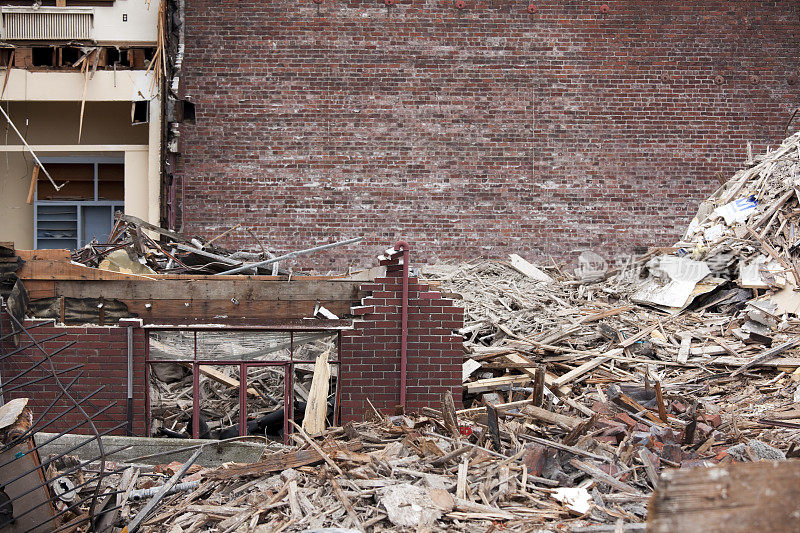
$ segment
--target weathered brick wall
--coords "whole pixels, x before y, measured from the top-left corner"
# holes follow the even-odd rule
[[[182,175],[185,179],[185,230],[211,236],[239,222],[254,228],[261,239],[279,250],[292,250],[335,237],[368,236],[365,245],[300,260],[319,269],[363,263],[379,243],[405,237],[422,259],[500,256],[511,250],[533,259],[591,248],[605,255],[637,245],[671,244],[694,213],[697,203],[744,160],[748,140],[757,152],[783,139],[785,123],[797,102],[798,10],[797,2],[701,1],[610,1],[605,14],[600,1],[533,2],[539,11],[528,14],[528,1],[468,0],[462,11],[450,0],[402,0],[387,8],[383,1],[301,0],[267,2],[188,0],[182,93],[197,104],[197,124],[182,124]],[[258,247],[244,231],[233,233],[224,245]]]
[[[394,254],[382,262],[387,265],[387,276],[361,286],[362,290],[371,291],[371,295],[362,300],[363,305],[352,310],[358,317],[353,330],[343,332],[340,361],[341,385],[341,403],[340,410],[342,422],[353,420],[363,420],[370,410],[367,399],[381,412],[392,414],[400,403],[401,333],[402,290],[403,272],[399,254]],[[417,412],[424,406],[439,408],[443,391],[450,389],[457,406],[461,405],[462,390],[461,373],[463,358],[462,337],[451,332],[463,327],[463,309],[454,305],[452,301],[414,277],[409,277],[408,300],[406,407],[408,411]]]
[[[127,421],[127,327],[75,326],[60,326],[46,325],[30,329],[31,334],[39,341],[63,333],[60,337],[41,344],[52,355],[51,360],[61,382],[66,386],[82,371],[82,375],[68,390],[75,400],[79,401],[102,386],[102,390],[80,405],[91,416],[110,404],[115,404],[92,419],[100,432]],[[25,383],[24,387],[5,393],[5,400],[28,396],[35,420],[45,413],[49,405],[57,398],[55,405],[45,414],[39,426],[42,431],[53,432],[70,430],[71,433],[91,434],[89,423],[70,429],[86,419],[74,405],[67,397],[59,396],[61,390],[50,372],[50,362],[45,362],[9,384],[13,387]],[[145,330],[134,327],[133,429],[135,435],[146,435],[145,376]],[[44,358],[40,349],[32,347],[0,360],[0,371],[3,381],[7,382]],[[2,353],[7,354],[15,349],[8,340],[3,343]],[[19,347],[31,346],[31,342],[21,335]],[[124,426],[111,434],[123,435],[127,432]],[[81,370],[64,371],[77,365],[83,365]],[[7,322],[2,325],[4,334],[10,331]],[[72,342],[76,343],[60,352],[54,352]],[[37,321],[26,321],[27,326],[33,325]],[[47,425],[58,417],[58,421]]]

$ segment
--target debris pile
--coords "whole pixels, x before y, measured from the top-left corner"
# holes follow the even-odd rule
[[[297,427],[296,439],[304,447],[268,453],[255,464],[230,464],[209,468],[191,467],[181,481],[183,491],[166,494],[159,510],[140,523],[146,529],[157,524],[165,531],[301,531],[329,527],[348,527],[358,531],[424,527],[437,531],[484,529],[492,523],[503,523],[514,530],[529,528],[532,523],[552,523],[585,516],[641,517],[645,514],[646,495],[633,485],[615,478],[618,460],[613,447],[597,446],[587,450],[557,444],[542,454],[537,447],[527,448],[518,441],[519,424],[501,420],[495,431],[470,418],[480,413],[468,413],[457,428],[449,423],[461,416],[452,410],[452,398],[443,398],[444,415],[412,418],[404,416],[384,417],[374,412],[372,421],[331,429],[315,441]],[[120,515],[130,521],[139,514],[157,490],[143,491],[165,486],[182,464],[169,464],[153,468],[139,467],[105,481],[107,488],[122,491]],[[561,480],[545,478],[558,468]],[[572,482],[586,476],[586,483]],[[564,471],[555,465],[562,460]]]
[[[83,265],[107,270],[133,274],[223,274],[276,275],[290,273],[279,269],[280,262],[302,255],[359,242],[361,237],[321,245],[276,256],[267,249],[251,231],[251,236],[260,249],[259,253],[244,251],[229,251],[215,246],[214,242],[240,226],[235,226],[209,240],[203,240],[198,237],[190,237],[153,225],[131,215],[118,214],[116,221],[106,243],[91,242],[72,253],[72,260]]]
[[[412,528],[442,531],[529,530],[533,527],[580,532],[645,531],[649,496],[666,481],[659,475],[665,470],[798,458],[800,347],[799,288],[800,133],[735,176],[703,204],[683,239],[674,245],[608,266],[603,258],[584,252],[574,273],[558,266],[536,267],[519,256],[469,265],[426,266],[421,275],[440,289],[459,296],[464,309],[463,409],[457,410],[451,394],[443,393],[439,408],[425,408],[415,415],[367,413],[368,421],[309,434],[296,425],[291,436],[299,446],[274,451],[276,444],[255,464],[227,464],[203,468],[169,464],[167,473],[143,481],[144,467],[131,468],[120,478],[105,478],[108,490],[121,491],[119,523],[170,531],[302,531],[341,526],[361,531]],[[161,415],[174,422],[186,408],[185,392],[158,391],[173,403]],[[158,488],[152,499],[137,494],[155,481]],[[236,409],[223,402],[215,407],[220,412]],[[271,395],[268,381],[261,390]]]

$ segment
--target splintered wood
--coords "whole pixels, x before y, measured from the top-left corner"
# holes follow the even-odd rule
[[[307,356],[309,370],[317,366],[306,392],[311,420],[292,427],[299,447],[271,453],[255,465],[225,464],[197,472],[198,488],[169,500],[156,517],[159,530],[175,533],[194,531],[305,531],[331,527],[362,531],[406,530],[435,531],[551,530],[580,532],[655,531],[795,531],[797,463],[782,463],[798,455],[800,384],[800,275],[800,197],[795,182],[800,173],[800,134],[795,134],[774,151],[754,160],[703,204],[682,241],[611,265],[595,254],[581,253],[573,276],[564,265],[533,265],[516,254],[506,261],[424,267],[421,277],[459,300],[465,311],[462,410],[447,392],[419,413],[384,415],[373,409],[364,415],[373,420],[324,429],[319,426],[326,368],[322,347]],[[185,410],[185,392],[158,392]],[[120,514],[130,516],[136,503],[126,502]],[[226,390],[225,379],[203,381]]]

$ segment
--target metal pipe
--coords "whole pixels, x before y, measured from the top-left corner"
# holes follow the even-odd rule
[[[239,436],[245,436],[248,434],[247,429],[247,365],[243,363],[240,364],[239,381]]]
[[[54,187],[57,192],[66,185],[66,182],[60,186],[57,185],[37,156],[15,125],[1,105],[0,106],[0,111],[9,123],[24,145],[32,155],[36,163],[41,169]]]
[[[404,412],[406,408],[407,384],[407,350],[408,328],[409,260],[410,246],[404,241],[399,241],[394,246],[395,250],[402,250],[403,277],[402,282],[401,319],[400,386],[400,403]]]
[[[199,448],[165,484],[161,486],[158,492],[138,514],[134,517],[133,521],[124,528],[128,533],[135,533],[142,523],[161,501],[166,494],[186,472],[197,459],[203,451],[203,448]]]
[[[127,402],[126,407],[127,423],[126,432],[127,436],[133,436],[133,351],[133,327],[128,325],[127,330]]]
[[[213,275],[229,275],[238,273],[255,268],[262,267],[297,256],[306,254],[331,248],[359,242],[363,240],[363,236],[351,239],[331,243],[289,253],[260,262],[247,264],[233,269],[215,274]]]
[[[176,242],[170,244],[184,251],[197,254],[232,266],[239,266],[245,264],[242,261],[232,260],[227,257],[216,254],[180,243]]]
[[[200,365],[194,362],[193,367],[193,393],[192,416],[192,422],[191,433],[193,439],[198,439],[200,431],[200,405],[199,407],[200,393],[199,381],[200,373]]]
[[[129,495],[130,500],[137,501],[152,497],[161,489],[161,486],[145,489],[132,490]],[[200,481],[193,481],[189,482],[177,484],[168,490],[165,495],[171,495],[180,492],[184,492],[196,489],[199,485]]]

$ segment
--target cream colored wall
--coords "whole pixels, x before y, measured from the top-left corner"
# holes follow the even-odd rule
[[[149,2],[145,0],[115,0],[114,4],[107,6],[94,6],[94,40],[101,44],[124,43],[146,43],[155,44],[157,37],[157,17],[159,0],[153,0]],[[127,21],[123,22],[123,14],[127,14]]]
[[[116,0],[112,3],[80,8],[82,10],[90,9],[93,14],[93,21],[92,40],[100,44],[130,44],[155,45],[157,38],[157,20],[159,0]],[[36,9],[13,2],[0,2],[0,4],[15,4],[11,9],[17,11],[32,12],[56,12],[62,10],[70,11],[71,5],[64,8],[57,8],[50,6]]]
[[[85,145],[108,144],[148,144],[149,130],[147,124],[131,125],[131,102],[87,102],[85,106],[83,128],[80,143],[78,141],[78,129],[81,107],[79,102],[3,102],[2,105],[30,145],[80,144]],[[0,136],[0,144],[16,145],[21,144],[14,132],[10,131],[8,136]],[[5,122],[1,115],[0,121]]]
[[[148,156],[148,150],[143,150],[139,151],[126,151],[124,163],[124,179],[125,193],[124,197],[125,207],[125,213],[149,221],[149,203]]]
[[[133,126],[130,122],[131,102],[87,102],[81,144],[77,146],[77,127],[81,104],[73,102],[18,102],[2,103],[4,109],[9,106],[9,115],[40,157],[75,155],[88,156],[124,155],[125,212],[155,224],[159,223],[160,201],[160,107],[155,99],[155,104],[151,104],[150,123]],[[20,250],[33,248],[33,207],[26,203],[33,166],[32,159],[11,129],[6,136],[2,126],[0,140],[0,241],[12,241]]]
[[[0,153],[0,241],[12,241],[19,249],[31,249],[33,245],[33,206],[26,203],[33,165],[31,155],[18,152]]]
[[[155,225],[160,225],[160,196],[161,190],[160,186],[161,166],[161,101],[153,98],[150,102],[149,116],[148,161],[147,177],[148,175],[148,203],[149,207],[147,216],[142,218]]]
[[[142,70],[99,70],[87,81],[83,73],[77,71],[71,72],[30,71],[14,68],[10,70],[2,100],[9,101],[108,101],[130,101],[151,99],[152,74]],[[86,93],[84,98],[84,84],[86,88]]]

